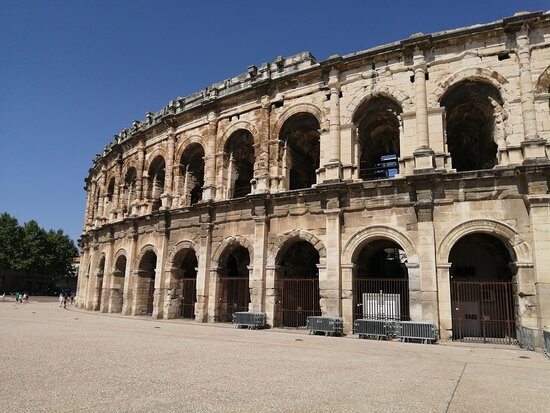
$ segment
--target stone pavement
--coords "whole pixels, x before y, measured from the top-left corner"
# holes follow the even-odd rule
[[[511,347],[430,345],[312,336],[297,331],[277,330],[250,331],[177,320],[164,321],[61,309],[55,302],[33,302],[26,304],[0,303],[0,411],[102,412],[107,411],[170,412],[195,411],[252,412],[271,411],[294,412],[306,411],[477,412],[543,412],[550,406],[550,361],[540,354]]]

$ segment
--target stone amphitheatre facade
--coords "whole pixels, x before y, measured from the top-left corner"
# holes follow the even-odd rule
[[[351,331],[354,318],[372,316],[435,322],[442,339],[513,339],[517,325],[533,331],[536,337],[550,326],[550,12],[522,13],[491,23],[426,35],[418,33],[405,40],[319,62],[308,52],[247,68],[247,72],[170,103],[160,111],[122,131],[95,159],[86,181],[87,198],[77,299],[83,309],[162,318],[193,318],[199,322],[227,322],[234,311],[263,311],[274,328],[303,326],[306,315],[343,316],[346,330]],[[389,309],[381,308],[379,298],[391,304]]]

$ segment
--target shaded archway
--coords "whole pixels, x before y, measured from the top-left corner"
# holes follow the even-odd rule
[[[223,163],[225,183],[227,190],[227,198],[236,198],[245,196],[251,192],[251,182],[254,172],[254,141],[251,132],[245,129],[240,129],[231,134],[224,146],[224,152]]]
[[[410,320],[409,285],[407,264],[407,257],[402,247],[395,242],[387,239],[377,239],[364,244],[354,258],[353,291],[353,319],[361,318],[372,319],[406,320]]]
[[[108,184],[106,194],[104,210],[104,216],[108,218],[110,214],[110,213],[114,207],[114,203],[115,183],[115,178],[111,177]]]
[[[196,281],[198,262],[197,257],[194,250],[190,248],[184,248],[177,252],[173,260],[171,274],[170,286],[172,299],[178,304],[172,316],[190,319],[194,319],[195,315],[196,291]]]
[[[123,294],[125,277],[126,275],[127,259],[125,255],[121,254],[116,258],[115,265],[113,273],[112,285],[111,294],[110,292],[111,305],[110,312],[117,313],[121,312],[123,306],[124,296]]]
[[[303,112],[295,114],[285,121],[280,131],[279,138],[280,143],[283,147],[281,163],[282,161],[288,189],[292,190],[296,189],[309,188],[316,183],[316,171],[319,167],[320,163],[320,125],[318,119],[312,114]]]
[[[353,117],[353,121],[357,129],[360,155],[359,168],[359,175],[361,179],[366,180],[392,178],[399,172],[398,165],[398,159],[400,155],[401,108],[398,103],[391,99],[383,96],[377,96],[366,100],[357,110]]]
[[[451,249],[449,255],[451,286],[451,299],[453,339],[468,341],[482,341],[511,343],[515,337],[516,307],[514,298],[516,269],[510,251],[500,239],[492,235],[481,233],[471,233],[460,238]]]
[[[183,206],[187,206],[192,205],[202,200],[202,189],[204,185],[204,157],[205,155],[203,147],[198,143],[191,143],[184,151],[181,157],[180,162],[179,174],[180,174],[179,190],[183,197]]]
[[[230,244],[222,254],[219,260],[218,273],[219,286],[217,299],[218,307],[217,311],[218,321],[225,322],[232,322],[233,314],[236,312],[248,311],[250,300],[249,277],[250,254],[247,248],[238,244]]]
[[[503,102],[499,91],[491,84],[476,80],[462,80],[450,88],[443,96],[441,100],[441,106],[445,107],[446,119],[446,134],[448,147],[451,154],[453,166],[458,172],[493,168],[497,163],[497,141],[502,138]]]
[[[135,286],[135,314],[140,315],[152,315],[153,312],[155,283],[157,256],[153,250],[147,250],[143,255],[138,266],[138,275]]]
[[[311,243],[298,238],[287,242],[279,252],[276,258],[276,289],[275,324],[284,327],[304,327],[308,316],[321,316],[319,284],[319,270],[318,265],[320,261],[319,253]]]
[[[165,172],[165,162],[163,156],[157,156],[151,163],[148,172],[148,198],[151,203],[152,212],[158,210],[161,206],[161,196],[164,192]]]

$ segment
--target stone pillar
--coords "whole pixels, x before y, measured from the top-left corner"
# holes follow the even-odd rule
[[[85,306],[86,310],[93,310],[93,304],[95,289],[95,281],[97,268],[96,267],[96,260],[97,245],[95,241],[91,248],[90,261],[91,263],[86,285],[86,291]]]
[[[159,245],[157,256],[157,260],[155,273],[153,310],[152,317],[159,319],[163,318],[166,300],[171,298],[168,293],[170,272],[170,266],[166,263],[168,254],[168,247],[170,235],[170,231],[169,228],[163,226],[158,245]]]
[[[203,191],[203,197],[204,201],[214,200],[216,195],[215,177],[216,159],[217,124],[218,120],[217,115],[212,111],[208,116],[207,145],[205,149],[205,173]]]
[[[162,205],[160,209],[165,210],[170,209],[172,201],[174,168],[174,159],[175,137],[175,128],[169,128],[167,133],[168,137],[167,148],[167,154],[165,174],[165,180],[164,191],[161,195],[161,199]]]
[[[254,253],[252,271],[250,284],[251,292],[251,298],[250,311],[261,312],[265,310],[266,272],[267,247],[269,227],[269,222],[266,216],[254,216],[253,218],[255,223],[254,232]]]
[[[344,331],[349,334],[353,332],[353,315],[358,309],[354,308],[353,297],[353,284],[354,264],[341,264],[342,284],[342,301],[342,316],[344,324]]]
[[[99,304],[99,310],[104,313],[108,312],[109,308],[110,296],[110,288],[112,281],[113,276],[111,266],[112,268],[112,260],[114,252],[114,239],[110,238],[108,242],[108,246],[107,251],[105,258],[104,272],[101,289],[102,289],[101,300],[98,304]]]
[[[106,195],[100,196],[105,191],[106,187],[105,180],[106,178],[104,169],[102,169],[98,178],[97,182],[98,192],[100,195],[98,199],[98,205],[95,220],[96,227],[102,225],[104,217],[103,210],[104,212],[104,199]]]
[[[257,127],[260,134],[257,138],[259,142],[255,156],[254,177],[252,181],[252,193],[255,194],[265,193],[269,192],[270,185],[269,168],[269,150],[270,128],[270,112],[271,104],[269,96],[267,95],[262,96],[262,105],[260,111],[260,115],[257,123]]]
[[[87,276],[88,276],[87,272],[89,260],[89,248],[86,244],[82,249],[81,262],[81,266],[79,270],[77,281],[77,290],[75,296],[77,308],[81,308],[85,298],[86,294],[86,289]]]
[[[545,194],[543,195],[528,195],[529,207],[529,213],[531,221],[531,230],[533,238],[533,245],[537,247],[533,249],[535,266],[534,270],[534,283],[536,298],[536,302],[531,304],[537,304],[538,310],[538,329],[542,330],[550,331],[550,254],[547,252],[550,251],[550,195]]]
[[[325,151],[325,159],[329,159],[324,165],[325,171],[324,182],[336,182],[341,180],[341,164],[340,141],[340,94],[339,73],[336,69],[332,69],[330,73],[328,85],[330,89],[330,114],[329,118],[330,122],[330,136],[328,144],[328,155]]]
[[[519,64],[520,93],[524,135],[524,139],[521,144],[523,154],[524,162],[530,163],[539,161],[548,161],[545,150],[545,146],[546,140],[538,138],[537,131],[536,116],[530,59],[530,49],[529,32],[527,24],[526,22],[516,34],[517,49]]]
[[[196,286],[197,292],[197,300],[195,306],[195,320],[201,322],[206,322],[209,315],[209,303],[210,283],[209,285],[210,277],[211,248],[212,236],[212,228],[213,224],[207,223],[201,225],[201,235],[198,256],[198,266]]]
[[[136,265],[140,265],[135,263],[137,251],[137,244],[138,236],[136,232],[132,230],[127,239],[130,239],[130,247],[128,253],[125,277],[123,291],[123,296],[122,315],[129,315],[133,313],[133,306],[135,294],[137,272],[135,266]]]
[[[208,283],[208,309],[206,318],[208,322],[215,322],[219,320],[219,316],[218,311],[219,307],[218,302],[219,298],[218,297],[219,290],[218,267],[210,267],[208,273],[206,282]]]
[[[434,151],[430,148],[429,135],[426,86],[426,63],[423,51],[416,47],[413,54],[414,69],[415,91],[416,123],[417,148],[414,153],[415,163],[415,173],[422,173],[431,171],[434,167]]]
[[[86,192],[86,205],[85,209],[84,230],[86,231],[88,230],[90,226],[91,217],[92,195],[93,197],[92,190],[92,184],[88,181],[90,180],[86,179],[86,187],[85,185],[84,189]]]
[[[417,321],[431,322],[438,325],[437,278],[436,269],[435,265],[436,259],[435,253],[436,249],[435,241],[433,220],[427,220],[422,222],[417,222],[418,230],[418,240],[416,245],[418,256],[418,262],[413,262],[409,259],[407,266],[409,278],[411,313],[411,319]],[[429,208],[431,213],[431,205]]]
[[[266,294],[264,311],[266,312],[267,318],[267,323],[271,326],[275,326],[276,319],[277,317],[276,312],[278,301],[278,292],[276,286],[276,267],[273,265],[266,265],[265,270],[265,294]]]
[[[324,210],[326,221],[326,237],[325,241],[326,255],[326,278],[321,280],[321,273],[319,274],[320,280],[319,279],[322,314],[328,316],[340,317],[342,313],[341,308],[341,268],[340,264],[341,260],[341,223],[340,225],[341,210],[337,207],[338,199],[331,199],[328,203],[327,207],[333,207]]]
[[[437,263],[437,290],[439,321],[439,337],[443,340],[448,340],[452,338],[452,316],[451,297],[450,274],[451,263]]]
[[[134,216],[138,215],[142,203],[144,198],[144,184],[143,179],[145,163],[145,153],[146,149],[145,144],[143,140],[141,140],[138,145],[138,163],[136,173],[136,198],[133,203],[132,208],[132,215]]]

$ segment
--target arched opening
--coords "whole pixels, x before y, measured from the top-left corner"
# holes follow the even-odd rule
[[[516,271],[511,254],[501,240],[494,236],[482,233],[474,233],[460,238],[451,249],[449,256],[451,284],[451,296],[453,339],[467,341],[482,341],[511,343],[515,337],[515,312],[514,293],[515,287],[514,276]]]
[[[111,307],[110,312],[118,313],[122,311],[123,302],[124,298],[123,294],[126,271],[127,260],[125,255],[120,255],[116,260],[113,275],[113,279],[112,283],[113,287],[111,291]]]
[[[320,261],[319,254],[312,244],[306,241],[299,240],[288,245],[279,252],[277,259],[276,284],[278,297],[275,310],[276,314],[275,324],[284,327],[304,327],[308,316],[321,316],[319,284],[319,270],[318,265]]]
[[[245,196],[251,192],[251,180],[253,179],[254,167],[254,142],[252,134],[248,130],[240,129],[235,132],[230,136],[225,144],[223,161],[224,163],[225,183],[227,190],[227,198],[237,198]]]
[[[280,143],[283,147],[281,160],[284,170],[284,176],[286,177],[287,187],[290,190],[309,188],[316,183],[316,171],[319,167],[320,163],[320,125],[318,119],[313,115],[309,113],[298,113],[286,120],[281,129],[279,136]]]
[[[152,212],[158,210],[161,206],[161,198],[160,198],[164,191],[165,173],[165,162],[163,157],[157,156],[151,163],[148,173],[148,197],[151,203]]]
[[[108,217],[113,207],[114,194],[115,186],[115,179],[113,176],[109,181],[109,183],[107,189],[105,204],[104,211],[104,217]]]
[[[250,257],[248,249],[237,244],[229,249],[220,260],[220,265],[218,269],[219,290],[218,299],[218,321],[225,322],[232,322],[234,312],[248,311],[250,301],[249,278],[249,271]]]
[[[99,262],[97,270],[96,291],[97,289],[96,298],[96,303],[94,307],[94,310],[100,310],[103,290],[103,279],[105,271],[105,257],[103,254]]]
[[[502,108],[503,102],[499,92],[494,86],[481,81],[463,80],[449,89],[441,99],[441,106],[445,107],[446,119],[446,134],[448,148],[452,158],[453,167],[458,171],[467,171],[493,168],[497,163],[497,141],[502,133]]]
[[[141,259],[138,268],[138,275],[136,285],[136,292],[135,313],[139,315],[147,314],[151,316],[153,312],[156,268],[157,260],[157,255],[151,250],[147,250]]]
[[[410,320],[408,271],[406,265],[407,257],[400,245],[390,240],[380,239],[368,243],[364,245],[354,259],[353,298],[354,318],[392,320]]]
[[[202,200],[202,189],[204,185],[204,157],[205,155],[203,147],[197,143],[193,143],[186,148],[181,157],[180,162],[180,167],[179,171],[180,175],[180,193],[182,193],[184,198],[183,202],[183,206],[187,206],[195,204]]]
[[[396,101],[386,97],[373,97],[361,105],[355,113],[353,121],[357,129],[359,146],[359,177],[364,180],[369,180],[393,178],[399,171],[398,160],[400,153],[401,107]]]
[[[172,275],[171,283],[172,299],[177,301],[178,307],[175,312],[175,316],[188,319],[194,319],[195,315],[196,291],[196,281],[198,262],[195,252],[191,249],[183,249],[178,252],[174,258],[171,275]]]
[[[136,198],[136,172],[135,168],[131,167],[126,173],[124,180],[124,189],[122,206],[121,206],[124,216],[128,216],[131,212],[131,207],[133,202]]]

